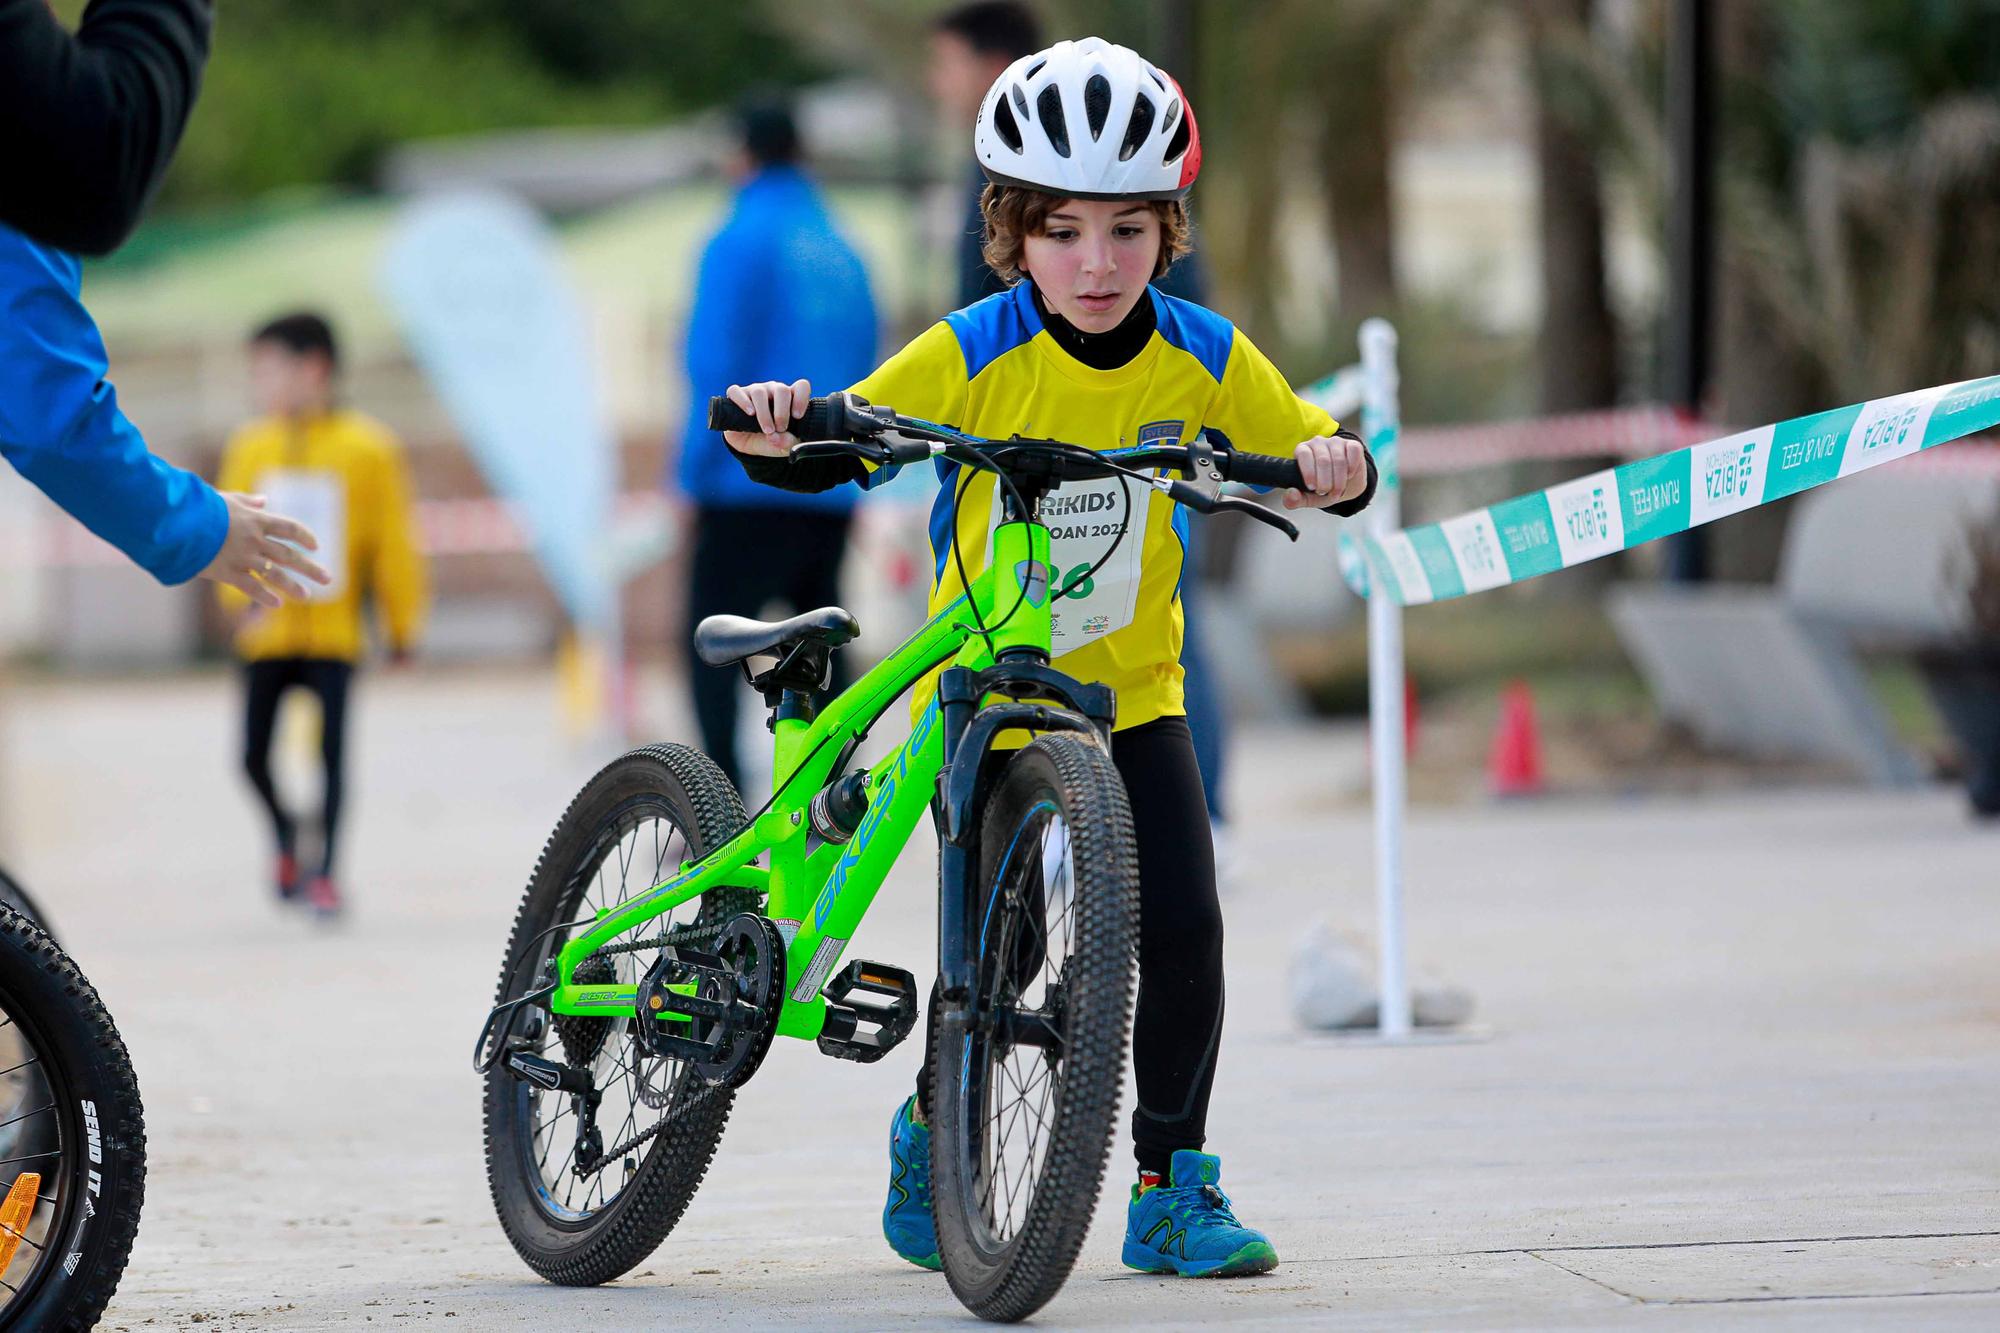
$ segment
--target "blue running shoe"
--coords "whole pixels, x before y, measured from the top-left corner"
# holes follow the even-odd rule
[[[928,1127],[916,1123],[913,1117],[914,1095],[899,1106],[892,1121],[890,1142],[891,1178],[883,1216],[883,1233],[894,1251],[908,1262],[932,1271],[942,1269],[932,1212],[931,1179],[931,1134]]]
[[[1229,1198],[1219,1189],[1220,1164],[1218,1157],[1184,1149],[1172,1154],[1170,1183],[1142,1191],[1134,1186],[1122,1256],[1124,1265],[1143,1272],[1198,1277],[1232,1277],[1267,1272],[1279,1266],[1277,1254],[1265,1235],[1242,1225],[1231,1211]]]

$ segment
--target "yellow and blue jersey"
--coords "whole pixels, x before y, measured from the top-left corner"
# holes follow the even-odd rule
[[[1103,452],[1191,440],[1205,427],[1228,438],[1231,448],[1288,457],[1299,442],[1338,429],[1329,414],[1297,397],[1276,367],[1227,318],[1149,287],[1155,315],[1155,332],[1135,358],[1113,370],[1092,369],[1062,349],[1044,326],[1026,282],[950,314],[849,390],[898,412],[991,439],[1018,434],[1070,440]],[[1135,483],[1129,493],[1135,511],[1118,564],[1137,559],[1122,585],[1109,567],[1099,575],[1111,604],[1073,610],[1058,639],[1055,665],[1080,680],[1103,682],[1116,690],[1118,730],[1184,713],[1180,590],[1187,543],[1187,511]],[[987,567],[995,505],[993,476],[937,460],[941,489],[931,511],[930,536],[936,564],[929,605],[933,614],[963,594],[959,563],[971,580]],[[1055,537],[1057,575],[1064,581],[1076,573],[1062,552],[1101,555],[1124,508],[1122,490],[1107,523],[1092,520],[1087,492],[1069,502],[1086,512],[1063,514],[1067,486],[1044,504],[1043,516]],[[936,686],[933,678],[916,689],[912,710],[921,711]],[[952,513],[957,512],[958,559],[952,557]]]

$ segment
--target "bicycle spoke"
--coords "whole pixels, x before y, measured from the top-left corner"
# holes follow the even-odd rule
[[[0,1128],[4,1128],[33,1117],[56,1109],[55,1102],[36,1110],[24,1113],[4,1121],[0,1121]]]
[[[19,1241],[26,1244],[39,1253],[45,1252],[46,1246],[37,1243],[25,1234],[6,1227],[0,1227],[0,1232],[14,1237]]]

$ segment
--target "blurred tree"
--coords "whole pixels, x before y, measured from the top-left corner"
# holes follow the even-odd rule
[[[646,0],[599,0],[586,7],[564,0],[327,0],[231,0],[223,6],[204,92],[164,198],[170,204],[230,202],[282,185],[313,184],[366,185],[386,147],[407,139],[516,127],[647,123],[727,100],[751,80],[790,84],[817,77],[823,69],[809,46],[789,40],[785,18],[752,4],[698,8]],[[57,14],[73,23],[84,0],[57,0]]]
[[[1716,10],[1722,84],[1718,328],[1710,414],[1742,425],[1775,420],[1843,402],[1985,373],[2000,359],[2000,0],[1723,0]],[[1627,50],[1565,48],[1595,106],[1589,120],[1661,235],[1664,216],[1660,62],[1669,0],[1635,0],[1635,40]],[[1713,567],[1720,578],[1763,580],[1775,572],[1789,510],[1778,504],[1714,529]]]
[[[1539,342],[1541,410],[1567,412],[1610,405],[1617,400],[1619,384],[1618,332],[1608,298],[1605,269],[1604,214],[1596,143],[1589,130],[1589,89],[1577,86],[1577,60],[1559,58],[1560,49],[1590,43],[1593,0],[1531,0],[1525,12],[1536,96],[1535,145],[1539,174],[1541,276],[1543,312]]]
[[[1734,0],[1719,7],[1723,93],[1723,344],[1718,363],[1719,410],[1741,420],[1763,420],[1820,406],[1827,395],[1850,399],[1987,371],[2000,350],[2000,0]],[[1657,221],[1663,165],[1658,101],[1632,90],[1656,86],[1664,0],[1644,0],[1640,40],[1622,61],[1601,51],[1573,53],[1595,99],[1592,122],[1613,146]]]
[[[1745,170],[1743,214],[1753,226],[1752,273],[1789,324],[1789,331],[1842,393],[1861,397],[1989,372],[2000,355],[2000,0],[1851,0],[1843,5],[1783,0],[1774,9],[1778,40],[1762,170]]]

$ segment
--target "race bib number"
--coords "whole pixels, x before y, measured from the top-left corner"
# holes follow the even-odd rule
[[[267,497],[267,512],[290,518],[310,529],[320,544],[311,557],[332,576],[330,584],[323,586],[301,578],[308,600],[325,601],[341,595],[347,574],[346,542],[346,498],[344,486],[338,477],[330,473],[301,470],[273,470],[261,476],[257,489]]]
[[[1142,484],[1113,477],[1085,483],[1067,483],[1043,499],[1040,517],[1050,532],[1054,588],[1070,590],[1052,604],[1052,651],[1057,657],[1092,643],[1132,623],[1142,575],[1145,529],[1151,490]],[[1118,545],[1106,560],[1114,539]],[[1102,559],[1102,567],[1089,571]]]

